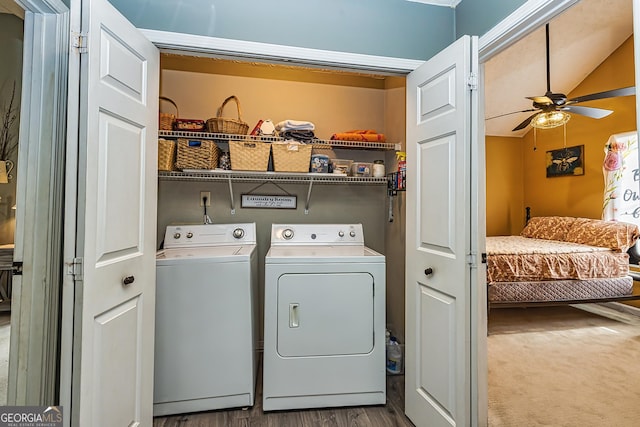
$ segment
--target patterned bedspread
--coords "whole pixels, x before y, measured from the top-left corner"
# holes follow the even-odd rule
[[[629,262],[627,253],[616,252],[605,248],[574,243],[514,236],[496,236],[486,238],[487,264],[487,279],[489,283],[498,282],[537,281],[563,279],[617,278],[627,276],[629,269]]]

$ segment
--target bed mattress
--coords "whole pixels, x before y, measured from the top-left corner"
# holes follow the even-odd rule
[[[584,280],[558,280],[531,282],[500,282],[490,283],[488,287],[488,299],[490,303],[503,302],[551,302],[601,299],[612,298],[631,295],[633,291],[633,279],[629,276],[618,278],[608,278]]]
[[[487,262],[487,279],[488,283],[501,282],[518,282],[522,281],[533,282],[548,280],[563,280],[567,279],[578,280],[618,278],[627,276],[629,269],[629,261],[627,253],[617,252],[605,248],[568,242],[530,238],[519,236],[495,236],[486,238]]]

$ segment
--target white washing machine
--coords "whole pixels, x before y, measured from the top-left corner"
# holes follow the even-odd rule
[[[163,248],[157,254],[156,321],[155,335],[154,416],[229,408],[251,406],[254,402],[257,366],[256,343],[257,274],[256,223],[167,226]]]
[[[271,235],[271,245],[265,259],[263,406],[264,411],[273,410],[381,404],[386,402],[385,340],[385,256],[364,246],[363,228],[361,224],[309,224],[287,225],[273,224]]]

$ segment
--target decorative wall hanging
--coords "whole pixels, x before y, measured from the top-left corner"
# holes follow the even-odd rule
[[[571,176],[584,175],[584,145],[580,145],[578,146],[566,147],[559,149],[547,151],[546,168],[546,177],[550,177]]]

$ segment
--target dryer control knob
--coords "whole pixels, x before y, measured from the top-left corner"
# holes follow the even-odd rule
[[[233,237],[237,239],[242,239],[240,238],[244,237],[245,232],[244,231],[242,228],[235,228],[233,232]]]
[[[282,235],[284,239],[289,240],[293,238],[294,234],[293,230],[291,229],[285,229],[284,231],[283,229]]]
[[[338,233],[339,237],[344,237],[344,233],[343,231],[339,231]]]
[[[353,231],[349,231],[351,232],[349,233],[351,237],[355,237],[356,235],[355,231],[351,230]]]
[[[191,238],[193,237],[193,233],[192,232],[188,232],[186,235],[186,237],[190,239]]]
[[[177,233],[174,233],[173,237],[175,238],[173,239],[178,239],[182,236],[181,235],[179,232],[175,232]]]

